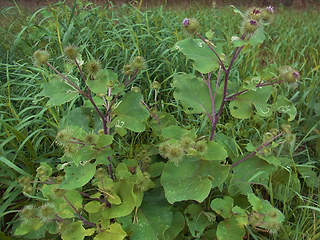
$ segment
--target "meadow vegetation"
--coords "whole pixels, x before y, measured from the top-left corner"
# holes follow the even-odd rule
[[[311,8],[303,11],[281,6],[275,7],[271,21],[255,40],[232,38],[240,35],[242,17],[234,7],[226,6],[207,7],[191,6],[185,9],[167,9],[163,7],[140,8],[139,4],[118,6],[89,4],[75,1],[75,4],[56,3],[29,13],[18,6],[1,9],[0,72],[1,79],[0,94],[0,215],[0,239],[105,239],[109,233],[116,239],[313,239],[320,239],[319,165],[320,149],[319,117],[320,113],[320,65],[319,12]],[[272,79],[280,74],[284,79],[287,72],[298,74],[293,84],[289,81],[271,82],[264,104],[288,107],[284,112],[276,111],[269,115],[257,111],[257,104],[253,100],[244,116],[241,96],[228,103],[214,125],[206,106],[221,104],[223,92],[223,79],[220,83],[212,82],[212,90],[216,89],[217,97],[196,105],[197,100],[191,93],[190,86],[201,91],[210,83],[209,71],[215,80],[224,74],[221,63],[233,68],[228,74],[228,95],[243,90],[258,100],[265,94],[251,84],[255,78]],[[197,64],[198,58],[182,49],[193,49],[200,37],[208,39],[216,46],[221,62],[211,56],[218,64],[205,69],[206,63]],[[200,24],[192,34],[185,28],[194,17]],[[65,89],[60,83],[57,72],[68,83]],[[232,65],[234,49],[242,50]],[[221,173],[218,181],[212,174],[217,168]],[[189,176],[197,163],[200,170]],[[244,15],[248,8],[237,6]],[[42,221],[27,222],[28,218]],[[100,112],[106,114],[103,122]],[[191,181],[193,188],[184,183]],[[60,94],[63,89],[69,94]],[[77,149],[71,144],[80,144]]]

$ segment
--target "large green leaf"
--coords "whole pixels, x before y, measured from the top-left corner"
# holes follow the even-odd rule
[[[84,164],[86,165],[81,165],[77,166],[73,165],[70,166],[65,168],[65,172],[66,172],[65,176],[65,180],[59,185],[59,188],[68,189],[73,189],[81,187],[88,183],[93,177],[95,174],[96,170],[96,166],[92,164],[88,163]]]
[[[230,111],[233,117],[242,119],[246,119],[250,117],[253,113],[252,105],[253,106],[254,106],[258,114],[263,117],[267,117],[271,116],[272,112],[271,105],[270,107],[268,103],[267,102],[273,90],[273,86],[264,86],[266,87],[255,88],[257,89],[247,91],[239,96],[236,97],[236,100],[232,101],[229,105]]]
[[[195,39],[189,38],[184,40],[177,42],[176,45],[176,49],[179,49],[187,58],[191,60],[193,65],[195,69],[202,73],[208,73],[214,71],[218,69],[220,64],[219,63],[218,59],[211,49],[200,39]],[[212,46],[219,56],[222,52],[220,48]]]
[[[268,186],[269,177],[275,166],[269,164],[265,161],[261,159],[256,156],[254,156],[237,165],[233,169],[233,174],[230,182],[228,191],[232,195],[242,194],[245,195],[251,191],[252,193],[251,184],[258,184]],[[237,159],[239,160],[245,156],[243,156]]]
[[[173,162],[167,162],[163,170],[163,173],[161,179],[161,183],[164,188],[166,197],[170,204],[178,201],[187,200],[195,200],[201,202],[207,197],[209,193],[211,188],[219,185],[223,183],[228,176],[229,172],[229,167],[222,165],[218,162],[214,161],[205,161],[201,160],[196,157],[185,157],[182,161],[178,167]]]
[[[203,79],[195,77],[194,75],[182,73],[175,76],[171,85],[176,88],[174,92],[174,96],[176,100],[180,101],[183,106],[184,111],[189,114],[198,113],[212,113],[212,106],[211,104],[209,90]],[[217,111],[220,105],[222,100],[221,95],[218,90],[215,101],[215,111]],[[212,84],[211,88],[213,93],[215,90],[215,84]]]
[[[50,98],[48,102],[46,103],[49,105],[56,106],[70,101],[79,96],[79,92],[72,86],[63,79],[59,77],[53,77],[53,78],[48,81],[50,82],[46,82],[41,85],[41,86],[43,90],[36,96],[43,96],[48,97]],[[71,77],[68,78],[73,81],[77,86],[78,84],[78,79]]]
[[[110,70],[108,69],[103,69],[98,72],[96,77],[94,78],[96,79],[87,79],[87,82],[86,82],[89,87],[91,91],[98,95],[102,94],[105,95],[107,94],[107,85],[110,81],[112,82],[116,82],[118,79],[118,75]]]
[[[149,111],[141,104],[142,97],[141,93],[137,93],[132,91],[130,92],[129,92],[122,98],[120,103],[117,107],[113,112],[117,116],[114,121],[113,121],[116,126],[120,127],[124,127],[130,130],[137,132],[141,132],[145,130],[145,123],[141,123],[147,119],[149,115]]]
[[[263,27],[259,27],[252,35],[249,40],[250,44],[254,46],[259,45],[257,44],[263,43],[263,42],[265,39],[264,29]]]
[[[124,229],[128,232],[132,232],[130,236],[130,240],[138,240],[142,239],[155,240],[164,240],[166,239],[164,235],[166,230],[168,229],[172,221],[172,212],[170,211],[171,205],[169,205],[164,196],[162,188],[157,188],[150,191],[146,192],[141,206],[133,216],[132,215],[119,219],[123,223]],[[132,219],[134,221],[132,224]]]

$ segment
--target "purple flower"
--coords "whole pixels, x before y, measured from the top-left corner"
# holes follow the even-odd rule
[[[273,6],[269,6],[266,8],[269,13],[273,14],[274,12],[274,7]]]
[[[296,78],[300,77],[299,76],[299,73],[297,72],[293,72],[292,75]]]
[[[250,20],[250,24],[252,25],[256,25],[258,23],[254,20]]]
[[[190,21],[188,18],[185,18],[182,22],[183,26],[188,26]]]

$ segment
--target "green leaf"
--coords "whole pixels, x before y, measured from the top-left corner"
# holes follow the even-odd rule
[[[210,205],[213,210],[218,214],[222,216],[224,218],[229,218],[232,213],[233,203],[234,202],[232,197],[226,196],[223,199],[219,198],[214,198],[216,199],[212,200]]]
[[[98,233],[94,240],[107,240],[105,239],[112,240],[122,240],[127,236],[126,232],[122,229],[120,224],[118,223],[114,223],[110,225],[108,229],[103,229],[103,232]]]
[[[239,194],[247,195],[247,193],[252,192],[251,185],[252,183],[268,186],[269,178],[270,174],[275,168],[275,166],[268,164],[265,160],[260,159],[256,156],[254,156],[237,165],[233,169],[233,174],[229,186],[228,192],[233,196]],[[237,160],[244,158],[246,156],[240,156]]]
[[[217,231],[217,236],[218,240],[242,240],[245,234],[245,230],[244,226],[240,226],[235,216],[231,216],[233,217],[226,219],[218,224]]]
[[[184,129],[179,126],[175,125],[172,125],[167,127],[162,130],[162,136],[166,139],[174,139],[179,140],[183,135],[187,133],[187,130]]]
[[[73,165],[70,166],[65,168],[65,172],[66,172],[65,176],[65,180],[59,185],[59,188],[66,189],[73,189],[81,187],[88,183],[93,177],[95,174],[96,170],[96,166],[92,164],[88,163],[86,163],[86,164],[82,166],[82,165],[77,166]]]
[[[137,93],[132,91],[126,94],[121,100],[120,104],[119,105],[113,112],[113,113],[118,116],[113,121],[115,125],[123,126],[126,128],[135,132],[141,132],[145,130],[145,124],[141,122],[144,121],[149,117],[149,112],[145,107],[141,105],[142,96],[141,93]]]
[[[143,239],[154,240],[165,240],[164,236],[165,232],[169,227],[172,220],[172,212],[170,211],[171,205],[168,204],[164,196],[162,188],[157,188],[150,191],[146,192],[141,206],[134,215],[129,216],[119,219],[123,223],[124,229],[128,232],[132,232],[130,236],[130,240],[139,240]],[[132,218],[134,222],[132,224]]]
[[[295,117],[297,113],[297,110],[292,102],[286,98],[280,95],[277,99],[278,100],[274,103],[273,108],[277,111],[281,113],[285,113],[289,115],[289,117],[288,121],[292,121]]]
[[[102,210],[102,207],[100,202],[96,201],[91,201],[85,205],[84,209],[89,213],[96,213]]]
[[[263,42],[265,39],[264,29],[263,27],[259,27],[252,35],[249,40],[250,44],[253,46],[255,46],[259,44],[263,43]]]
[[[121,180],[115,183],[115,193],[119,196],[121,200],[121,204],[117,205],[112,205],[112,207],[110,208],[106,208],[102,213],[103,217],[108,219],[122,217],[128,215],[132,212],[136,205],[137,197],[135,193],[133,192],[134,184],[134,179],[126,178],[128,179]]]
[[[28,219],[28,222],[24,222],[24,220],[15,231],[15,235],[17,236],[24,235],[30,232],[36,231],[42,227],[44,223],[42,221],[35,219]]]
[[[265,117],[271,116],[272,113],[271,108],[267,102],[273,90],[273,86],[264,86],[266,87],[257,88],[253,90],[250,90],[236,97],[236,100],[232,101],[229,105],[230,111],[233,117],[242,119],[246,119],[248,118],[253,114],[252,105],[254,106],[257,112],[260,116]]]
[[[219,63],[218,59],[211,49],[200,39],[195,39],[189,38],[178,42],[175,47],[183,53],[187,58],[191,60],[193,65],[195,69],[202,73],[208,73],[214,71],[218,69],[220,64]],[[213,46],[212,47],[216,52],[220,56],[222,52],[220,48]]]
[[[101,69],[97,74],[97,76],[93,80],[90,78],[87,79],[87,84],[91,90],[93,92],[98,95],[101,94],[105,95],[106,93],[107,95],[107,83],[108,85],[109,81],[116,82],[118,79],[118,75],[110,70],[108,69]]]
[[[189,114],[200,113],[212,113],[212,108],[209,91],[207,85],[205,84],[203,79],[195,77],[194,75],[182,73],[175,75],[171,86],[176,88],[174,92],[174,96],[177,101],[180,101],[183,106],[184,111]],[[218,91],[215,100],[215,111],[217,111],[221,103],[222,99],[220,91]],[[215,84],[211,84],[212,93],[215,91]]]
[[[217,186],[225,181],[229,174],[229,167],[220,164],[220,163],[213,161],[203,161],[195,157],[185,157],[182,161],[178,167],[173,162],[167,162],[163,170],[161,178],[161,183],[164,188],[166,197],[170,204],[172,203],[184,200],[195,200],[201,202],[207,197],[210,191],[211,187]]]
[[[200,237],[202,234],[205,228],[211,224],[208,219],[206,215],[205,215],[201,206],[197,204],[191,204],[185,209],[184,213],[186,217],[186,222],[191,233],[193,237]]]
[[[243,40],[239,38],[240,39],[233,40],[232,43],[234,46],[235,47],[239,47],[250,44],[248,42],[248,41]]]
[[[165,239],[168,240],[175,239],[180,232],[182,231],[185,225],[185,219],[182,213],[177,211],[173,213],[172,220],[170,227],[166,230],[165,235]]]
[[[212,160],[221,161],[226,159],[227,156],[228,158],[228,154],[227,152],[223,146],[216,142],[211,141],[208,143],[208,147],[206,153],[200,157],[204,160]]]
[[[113,140],[113,136],[111,135],[99,135],[98,139],[96,143],[96,147],[99,148],[101,148],[106,147],[106,146],[111,144]]]
[[[62,129],[66,128],[71,125],[74,126],[76,126],[83,129],[85,131],[89,131],[89,115],[85,110],[85,109],[81,107],[77,107],[69,111],[68,112],[66,116],[65,116],[60,124],[60,128]]]
[[[57,106],[70,101],[79,96],[79,92],[75,88],[70,85],[66,81],[59,77],[60,78],[53,77],[53,78],[48,81],[50,82],[43,83],[41,86],[43,90],[36,96],[43,96],[48,97],[50,98],[48,102],[47,103],[48,105]],[[68,78],[72,81],[77,85],[78,85],[79,80],[68,75]]]
[[[70,231],[68,231],[68,230],[61,233],[61,239],[64,240],[81,240],[85,238],[85,236],[90,236],[94,233],[94,229],[93,228],[89,229],[85,229],[82,225],[82,221],[76,221],[78,222],[71,223],[69,227],[70,229]]]
[[[299,173],[305,181],[308,187],[312,188],[320,186],[319,185],[319,179],[316,172],[311,169],[315,167],[313,166],[307,166],[309,165],[304,166],[300,165],[300,166],[297,165],[296,167]]]

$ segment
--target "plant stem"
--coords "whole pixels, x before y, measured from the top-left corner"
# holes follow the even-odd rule
[[[277,138],[284,134],[284,132],[281,132],[281,133],[273,137],[271,140],[264,143],[259,146],[256,150],[256,151],[253,152],[244,158],[237,162],[231,165],[231,167],[235,167],[237,165],[254,156],[263,148],[269,145],[273,141]]]

